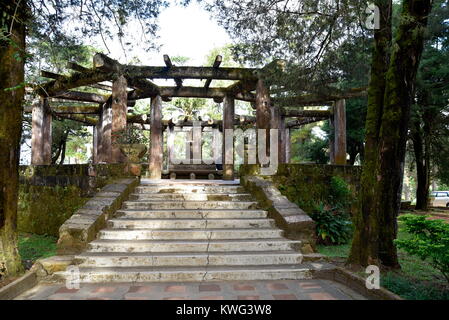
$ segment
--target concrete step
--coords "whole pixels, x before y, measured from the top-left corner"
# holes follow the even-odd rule
[[[153,193],[176,194],[195,193],[199,194],[203,193],[210,194],[232,194],[245,193],[245,189],[243,187],[236,185],[225,185],[219,186],[215,185],[142,185],[135,188],[135,193],[147,194],[148,193],[155,194]]]
[[[100,239],[90,242],[88,246],[90,252],[118,252],[122,253],[143,252],[231,252],[238,251],[242,252],[261,251],[274,251],[278,250],[282,251],[299,250],[301,246],[301,241],[293,240],[289,240],[282,238],[274,239],[255,239],[207,240],[112,240]]]
[[[119,229],[104,229],[99,232],[99,239],[122,240],[165,240],[176,239],[180,240],[201,239],[249,239],[280,238],[282,235],[283,231],[278,229],[259,229],[178,229],[141,229],[137,230]]]
[[[180,201],[162,201],[126,201],[123,205],[123,209],[145,209],[149,210],[154,209],[197,209],[201,210],[210,209],[257,209],[257,202],[247,201]]]
[[[178,253],[85,253],[74,257],[81,267],[136,267],[177,266],[205,266],[258,265],[275,265],[300,264],[303,260],[303,255],[293,251],[264,251],[262,252],[237,252],[215,253],[196,252]]]
[[[113,282],[148,282],[152,281],[165,282],[217,281],[248,280],[287,280],[312,279],[312,272],[309,266],[299,264],[297,265],[281,265],[235,266],[181,267],[155,267],[150,269],[147,267],[126,267],[122,268],[118,267],[108,268],[80,268],[79,278],[81,282],[86,283]],[[62,272],[55,273],[63,278],[69,277],[73,274]]]
[[[228,194],[224,193],[220,194],[212,193],[213,194],[205,193],[185,193],[181,194],[159,193],[135,193],[130,196],[129,200],[174,200],[181,201],[185,200],[190,201],[250,201],[254,198],[250,194],[244,193],[230,193]]]
[[[169,210],[171,209],[149,210],[138,210],[120,210],[116,212],[115,217],[119,217],[122,219],[129,219],[150,218],[157,219],[180,218],[185,219],[196,218],[219,219],[232,219],[251,218],[258,219],[267,217],[267,211],[259,210],[244,210],[222,209],[199,210],[185,209],[177,209]]]
[[[143,178],[141,180],[141,185],[157,186],[162,185],[176,186],[191,185],[198,186],[196,185],[203,186],[236,186],[241,185],[239,179],[230,181],[226,180],[212,180],[198,179],[194,180],[188,179],[184,179],[170,180],[166,179],[158,180],[154,180]]]
[[[201,219],[201,215],[196,218],[198,219],[150,219],[146,218],[142,219],[113,219],[108,221],[108,225],[110,228],[129,229],[205,229],[209,228],[213,229],[242,228],[271,228],[275,227],[274,220],[270,219]]]

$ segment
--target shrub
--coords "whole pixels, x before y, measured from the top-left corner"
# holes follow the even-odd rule
[[[409,214],[399,217],[400,221],[404,222],[404,226],[407,232],[412,236],[406,239],[395,240],[396,245],[408,253],[417,256],[423,260],[428,260],[433,267],[441,272],[447,281],[449,282],[449,224],[446,223],[440,220],[426,220],[427,216],[418,216]]]
[[[346,244],[352,235],[352,224],[347,214],[336,207],[331,208],[321,203],[317,209],[310,215],[316,224],[317,242],[328,245],[331,244],[337,245],[338,244]]]
[[[331,177],[329,192],[330,192],[329,197],[329,204],[337,207],[343,210],[347,210],[352,202],[352,195],[348,185],[345,180],[337,176]]]

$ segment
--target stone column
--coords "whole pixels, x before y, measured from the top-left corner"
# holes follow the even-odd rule
[[[111,157],[112,163],[121,163],[126,162],[126,155],[123,154],[118,143],[118,141],[120,134],[123,134],[126,129],[127,121],[127,81],[124,76],[120,76],[118,79],[113,82],[112,91],[112,148]]]
[[[167,134],[167,169],[170,169],[171,167],[171,159],[175,157],[174,152],[174,137],[175,139],[174,130],[174,126],[168,126],[167,129],[168,129]]]
[[[335,135],[334,151],[335,165],[346,165],[346,160],[347,156],[346,151],[347,151],[346,138],[346,104],[344,99],[336,101],[334,108],[334,129]]]
[[[111,104],[112,98],[109,98],[107,102],[101,105],[100,111],[99,124],[98,122],[99,128],[97,134],[97,155],[98,163],[111,163],[112,141],[111,130],[112,132],[112,113]]]
[[[285,128],[285,163],[288,164],[290,163],[291,159],[291,141],[290,128],[286,127],[288,128]]]
[[[163,154],[162,135],[162,100],[159,95],[152,98],[151,101],[151,135],[149,167],[150,179],[161,179],[162,167]]]
[[[259,129],[266,129],[266,143],[265,141],[266,149],[266,155],[259,154],[259,138],[257,137],[257,163],[259,164],[263,163],[268,164],[269,154],[270,137],[271,113],[270,109],[271,105],[271,101],[270,97],[269,90],[265,85],[262,79],[259,79],[256,86],[256,102],[255,100],[256,108],[256,123],[257,135],[259,134]]]
[[[223,152],[224,156],[223,163],[223,180],[234,180],[234,159],[233,136],[227,130],[234,128],[235,106],[235,101],[233,96],[226,95],[224,99],[223,106]]]
[[[331,135],[329,135],[329,156],[330,164],[333,165],[335,164],[335,141],[334,134],[335,136],[334,121],[334,115],[333,112],[329,118],[329,124],[330,132],[334,133]]]
[[[33,105],[32,114],[32,130],[31,153],[31,165],[47,165],[51,164],[52,126],[52,117],[47,99],[41,97],[38,103]]]
[[[92,162],[93,164],[97,164],[98,162],[98,153],[99,145],[101,145],[101,141],[99,144],[99,137],[101,136],[99,133],[101,127],[100,120],[99,118],[99,120],[95,126],[93,126],[93,139],[92,158]]]
[[[286,156],[286,150],[287,146],[286,135],[287,134],[285,126],[285,118],[284,116],[280,116],[279,127],[279,164],[283,164],[287,163]]]

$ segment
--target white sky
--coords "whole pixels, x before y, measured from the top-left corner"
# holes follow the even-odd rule
[[[160,52],[146,52],[136,44],[131,53],[127,53],[127,60],[118,41],[106,41],[111,53],[107,54],[123,63],[127,62],[134,57],[138,57],[144,65],[164,65],[163,58],[163,54],[167,54],[172,57],[177,56],[184,56],[190,58],[188,65],[203,65],[207,54],[213,49],[231,43],[231,40],[223,28],[218,25],[217,22],[212,20],[209,13],[200,7],[196,2],[192,2],[188,7],[184,7],[172,5],[163,11],[159,17],[159,29],[158,34],[160,37],[157,42],[162,45]],[[136,24],[131,24],[127,26],[130,33],[141,35],[140,25]],[[98,39],[96,47],[104,48],[103,42]]]

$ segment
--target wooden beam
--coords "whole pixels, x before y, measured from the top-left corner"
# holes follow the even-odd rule
[[[215,68],[219,68],[222,62],[222,57],[221,55],[217,55],[214,62],[212,67]],[[209,88],[212,81],[212,79],[207,79],[205,83],[204,88]]]
[[[298,117],[302,118],[311,117],[316,117],[323,118],[330,117],[332,111],[328,110],[293,110],[283,109],[285,108],[281,109],[281,115],[285,117]]]
[[[235,101],[233,96],[228,95],[224,98],[223,113],[223,130],[224,134],[223,145],[223,180],[234,180],[234,150],[233,141],[234,135],[229,133],[230,128],[232,131],[234,127],[235,109]]]
[[[355,88],[348,90],[344,92],[326,95],[310,94],[298,96],[282,97],[274,98],[273,102],[286,107],[300,107],[310,105],[331,105],[335,101],[342,99],[347,99],[366,96],[367,92],[366,87],[361,88]]]
[[[347,165],[347,157],[346,150],[347,152],[346,131],[346,104],[344,99],[340,100],[336,101],[334,109],[334,126],[335,146],[334,150],[335,154],[335,165]]]
[[[173,67],[174,66],[171,61],[170,57],[166,54],[163,56],[164,62],[169,69]],[[178,78],[174,78],[174,80],[176,84],[177,88],[183,87],[182,86],[183,83],[181,78],[177,77]]]
[[[42,70],[41,69],[40,73],[42,77],[53,79],[62,79],[66,78],[66,76],[59,74],[48,71]]]
[[[96,69],[104,71],[111,71],[120,72],[122,65],[117,61],[101,53],[96,53],[93,58],[93,67]]]
[[[69,106],[60,105],[56,106],[50,106],[51,113],[54,114],[97,114],[99,113],[99,109],[98,105],[89,105]],[[32,113],[32,107],[26,107],[28,106],[24,107],[24,113]]]
[[[126,161],[126,157],[120,149],[119,142],[119,136],[126,130],[127,118],[127,81],[125,77],[121,75],[117,80],[113,82],[112,101],[112,159],[112,163],[122,163]]]
[[[311,118],[299,119],[287,122],[286,125],[287,128],[291,128],[300,127],[309,124],[325,120],[329,119],[328,118],[324,118],[314,117],[315,118]]]
[[[66,66],[69,69],[73,70],[77,72],[85,72],[89,70],[89,68],[84,67],[80,65],[75,62],[68,62]]]
[[[107,96],[101,95],[94,93],[83,92],[77,91],[67,91],[54,96],[53,97],[55,98],[68,100],[77,101],[87,102],[102,103],[106,102],[108,98]]]
[[[136,90],[129,93],[128,98],[133,100],[142,99],[142,97],[149,98],[153,97],[160,94],[160,90],[158,86],[152,82],[146,79],[138,79],[127,77],[128,82],[128,86],[136,88]]]
[[[59,119],[66,119],[76,121],[84,124],[87,126],[94,126],[98,124],[100,122],[97,118],[83,114],[65,114],[61,113],[63,114],[55,114],[55,117]]]
[[[52,130],[52,116],[48,109],[48,102],[46,98],[40,98],[38,103],[33,105],[32,118],[32,127],[31,150],[31,165],[47,165],[51,164],[51,160]]]
[[[162,100],[160,96],[157,96],[151,99],[151,131],[150,148],[149,167],[150,179],[161,179],[162,175],[163,154],[162,135],[163,131],[162,130]]]
[[[260,154],[258,146],[257,150],[257,164],[267,164],[268,162],[266,158],[267,156],[269,159],[270,134],[271,114],[271,101],[270,97],[269,90],[262,79],[259,79],[257,83],[256,90],[256,129],[266,129],[266,139],[265,143],[267,155]],[[257,145],[259,145],[259,138],[257,138]],[[259,130],[257,130],[257,134],[259,134]]]

